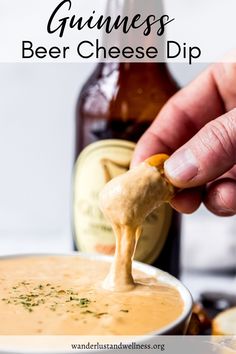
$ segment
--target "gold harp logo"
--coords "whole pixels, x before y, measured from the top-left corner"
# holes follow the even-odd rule
[[[126,162],[121,162],[106,158],[104,158],[100,160],[100,163],[102,167],[104,178],[106,183],[119,174],[121,174],[125,172],[129,169],[130,164],[130,160]],[[115,168],[120,170],[120,173],[114,173],[114,168]]]

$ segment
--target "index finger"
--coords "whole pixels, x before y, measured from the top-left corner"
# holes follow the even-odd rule
[[[166,153],[170,155],[177,149],[184,144],[199,130],[208,122],[223,114],[224,110],[224,103],[219,93],[214,74],[215,67],[213,65],[203,72],[200,76],[187,86],[172,97],[165,105],[147,131],[146,131],[137,144],[131,165],[133,166],[144,160],[150,156],[157,153]]]

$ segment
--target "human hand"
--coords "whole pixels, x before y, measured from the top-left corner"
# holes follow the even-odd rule
[[[137,144],[132,162],[133,166],[154,154],[165,153],[172,155],[165,164],[165,174],[174,185],[184,189],[175,196],[171,203],[174,208],[183,213],[193,213],[203,201],[208,209],[219,216],[231,216],[236,214],[236,81],[236,63],[222,63],[211,66],[189,85],[181,90],[168,101],[150,127],[141,138]]]

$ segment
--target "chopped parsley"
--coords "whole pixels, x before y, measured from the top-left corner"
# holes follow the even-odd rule
[[[30,290],[27,286],[31,285],[29,282],[23,281],[12,287],[9,293],[9,297],[0,299],[7,304],[19,305],[29,312],[33,312],[34,308],[40,306],[44,305],[52,311],[55,312],[58,308],[62,306],[68,302],[73,306],[75,304],[81,308],[87,307],[91,303],[90,299],[84,297],[80,298],[78,293],[71,289],[62,289],[59,287],[55,287],[48,283],[46,285],[40,284]],[[66,311],[73,313],[73,308],[70,308]],[[54,301],[59,298],[61,300]]]
[[[66,313],[71,314],[73,319],[77,321],[80,320],[85,321],[84,316],[92,316],[98,319],[110,313],[106,312],[100,312],[94,311],[94,308],[88,308],[92,303],[96,303],[96,300],[93,300],[86,297],[80,297],[78,292],[73,289],[63,289],[62,287],[50,283],[34,285],[29,282],[23,281],[11,287],[9,291],[9,296],[0,299],[7,304],[23,307],[26,311],[30,313],[34,311],[38,308],[43,307],[53,312],[60,316]],[[128,313],[129,310],[120,308],[119,312]],[[108,302],[103,306],[109,307]]]

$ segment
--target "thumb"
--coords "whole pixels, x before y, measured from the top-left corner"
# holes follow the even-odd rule
[[[223,174],[233,167],[236,163],[236,109],[233,110],[207,124],[190,140],[173,154],[165,163],[165,171],[166,175],[175,186],[182,188],[187,188],[202,185],[210,181],[215,179]]]

